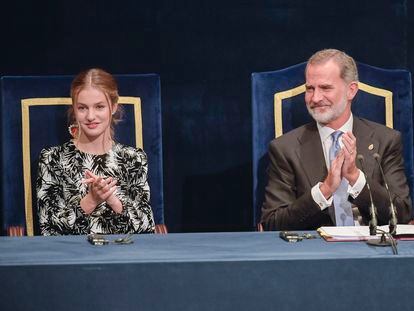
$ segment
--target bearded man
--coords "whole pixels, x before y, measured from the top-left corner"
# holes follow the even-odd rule
[[[308,110],[314,121],[289,132],[272,141],[269,146],[268,182],[265,193],[265,201],[262,207],[262,224],[265,230],[314,230],[321,226],[340,226],[367,225],[370,218],[369,208],[370,200],[367,181],[356,160],[357,153],[364,157],[367,178],[377,210],[378,225],[387,224],[390,218],[389,199],[379,168],[373,155],[378,152],[397,214],[398,223],[408,223],[411,215],[411,201],[404,171],[401,137],[400,133],[383,125],[353,116],[351,109],[352,101],[358,90],[358,74],[356,64],[352,57],[341,51],[327,48],[316,53],[308,60],[305,72],[306,84],[305,102]]]

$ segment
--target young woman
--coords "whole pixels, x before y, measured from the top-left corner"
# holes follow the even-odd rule
[[[68,112],[71,123],[69,129],[74,139],[59,146],[43,149],[40,154],[37,184],[38,210],[41,234],[48,235],[86,234],[93,233],[112,234],[154,232],[154,221],[149,201],[150,192],[147,180],[147,158],[143,150],[123,145],[113,140],[115,122],[119,121],[121,108],[118,104],[118,91],[116,82],[112,75],[100,69],[90,69],[79,74],[73,81],[71,87],[72,105]]]

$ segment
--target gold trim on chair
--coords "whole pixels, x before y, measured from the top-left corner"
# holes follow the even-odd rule
[[[393,94],[391,91],[371,86],[362,82],[358,82],[359,89],[371,94],[376,95],[382,97],[384,97],[385,103],[385,111],[386,117],[385,115],[386,126],[390,128],[393,128]]]
[[[305,84],[299,86],[285,91],[279,92],[274,94],[274,113],[275,135],[276,138],[283,135],[282,105],[282,100],[290,98],[305,92]],[[385,105],[385,119],[387,127],[393,128],[393,102],[392,98],[393,94],[392,92],[387,90],[371,86],[362,82],[358,82],[359,89],[373,95],[384,97]]]
[[[305,84],[302,85],[285,91],[283,91],[275,94],[274,97],[274,102],[275,132],[275,136],[276,138],[282,135],[283,133],[282,107],[282,100],[293,97],[300,94],[305,92]]]
[[[22,115],[22,141],[23,163],[24,191],[25,201],[25,208],[26,230],[28,236],[34,236],[33,208],[32,199],[31,172],[30,147],[30,119],[29,108],[32,106],[48,106],[71,105],[71,98],[30,98],[30,99],[21,99]],[[135,129],[136,147],[143,148],[142,122],[141,105],[141,99],[138,97],[124,97],[120,96],[118,103],[121,104],[132,104],[134,108]]]

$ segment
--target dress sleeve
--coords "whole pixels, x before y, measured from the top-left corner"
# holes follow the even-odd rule
[[[37,196],[37,204],[40,229],[42,235],[59,235],[74,234],[73,229],[76,222],[83,218],[82,215],[75,215],[80,211],[76,207],[80,201],[80,195],[73,196],[67,201],[65,198],[63,184],[65,183],[63,173],[59,163],[59,152],[52,148],[42,150],[39,158],[38,173],[36,184]]]
[[[154,232],[155,227],[152,210],[150,204],[150,190],[147,179],[148,173],[148,163],[146,154],[141,150],[136,150],[138,151],[124,157],[123,161],[126,166],[126,184],[125,191],[118,191],[117,195],[123,205],[123,215],[129,218],[129,224],[135,233],[150,233]]]

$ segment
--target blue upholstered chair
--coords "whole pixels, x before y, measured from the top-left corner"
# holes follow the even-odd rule
[[[311,121],[306,108],[304,99],[305,85],[304,73],[306,62],[280,70],[252,74],[252,84],[253,170],[253,226],[260,225],[261,208],[264,198],[264,190],[267,183],[266,169],[268,165],[268,145],[271,140],[299,126]],[[359,84],[359,91],[353,102],[352,109],[355,115],[380,123],[385,124],[402,132],[406,173],[411,192],[413,194],[413,134],[411,73],[405,70],[386,70],[359,63],[358,66],[360,83]]]
[[[38,233],[35,184],[38,158],[41,148],[62,144],[70,138],[67,128],[67,118],[66,111],[71,102],[69,95],[72,76],[45,76],[43,77],[1,77],[1,121],[2,131],[1,190],[2,232],[11,235],[33,235]],[[151,202],[156,224],[156,233],[167,233],[164,223],[163,210],[163,182],[160,85],[159,75],[154,74],[144,74],[142,75],[120,75],[116,76],[119,87],[120,101],[124,108],[125,113],[122,122],[117,125],[116,132],[116,139],[122,143],[139,147],[143,147],[148,156],[149,166],[149,183],[151,190]]]

